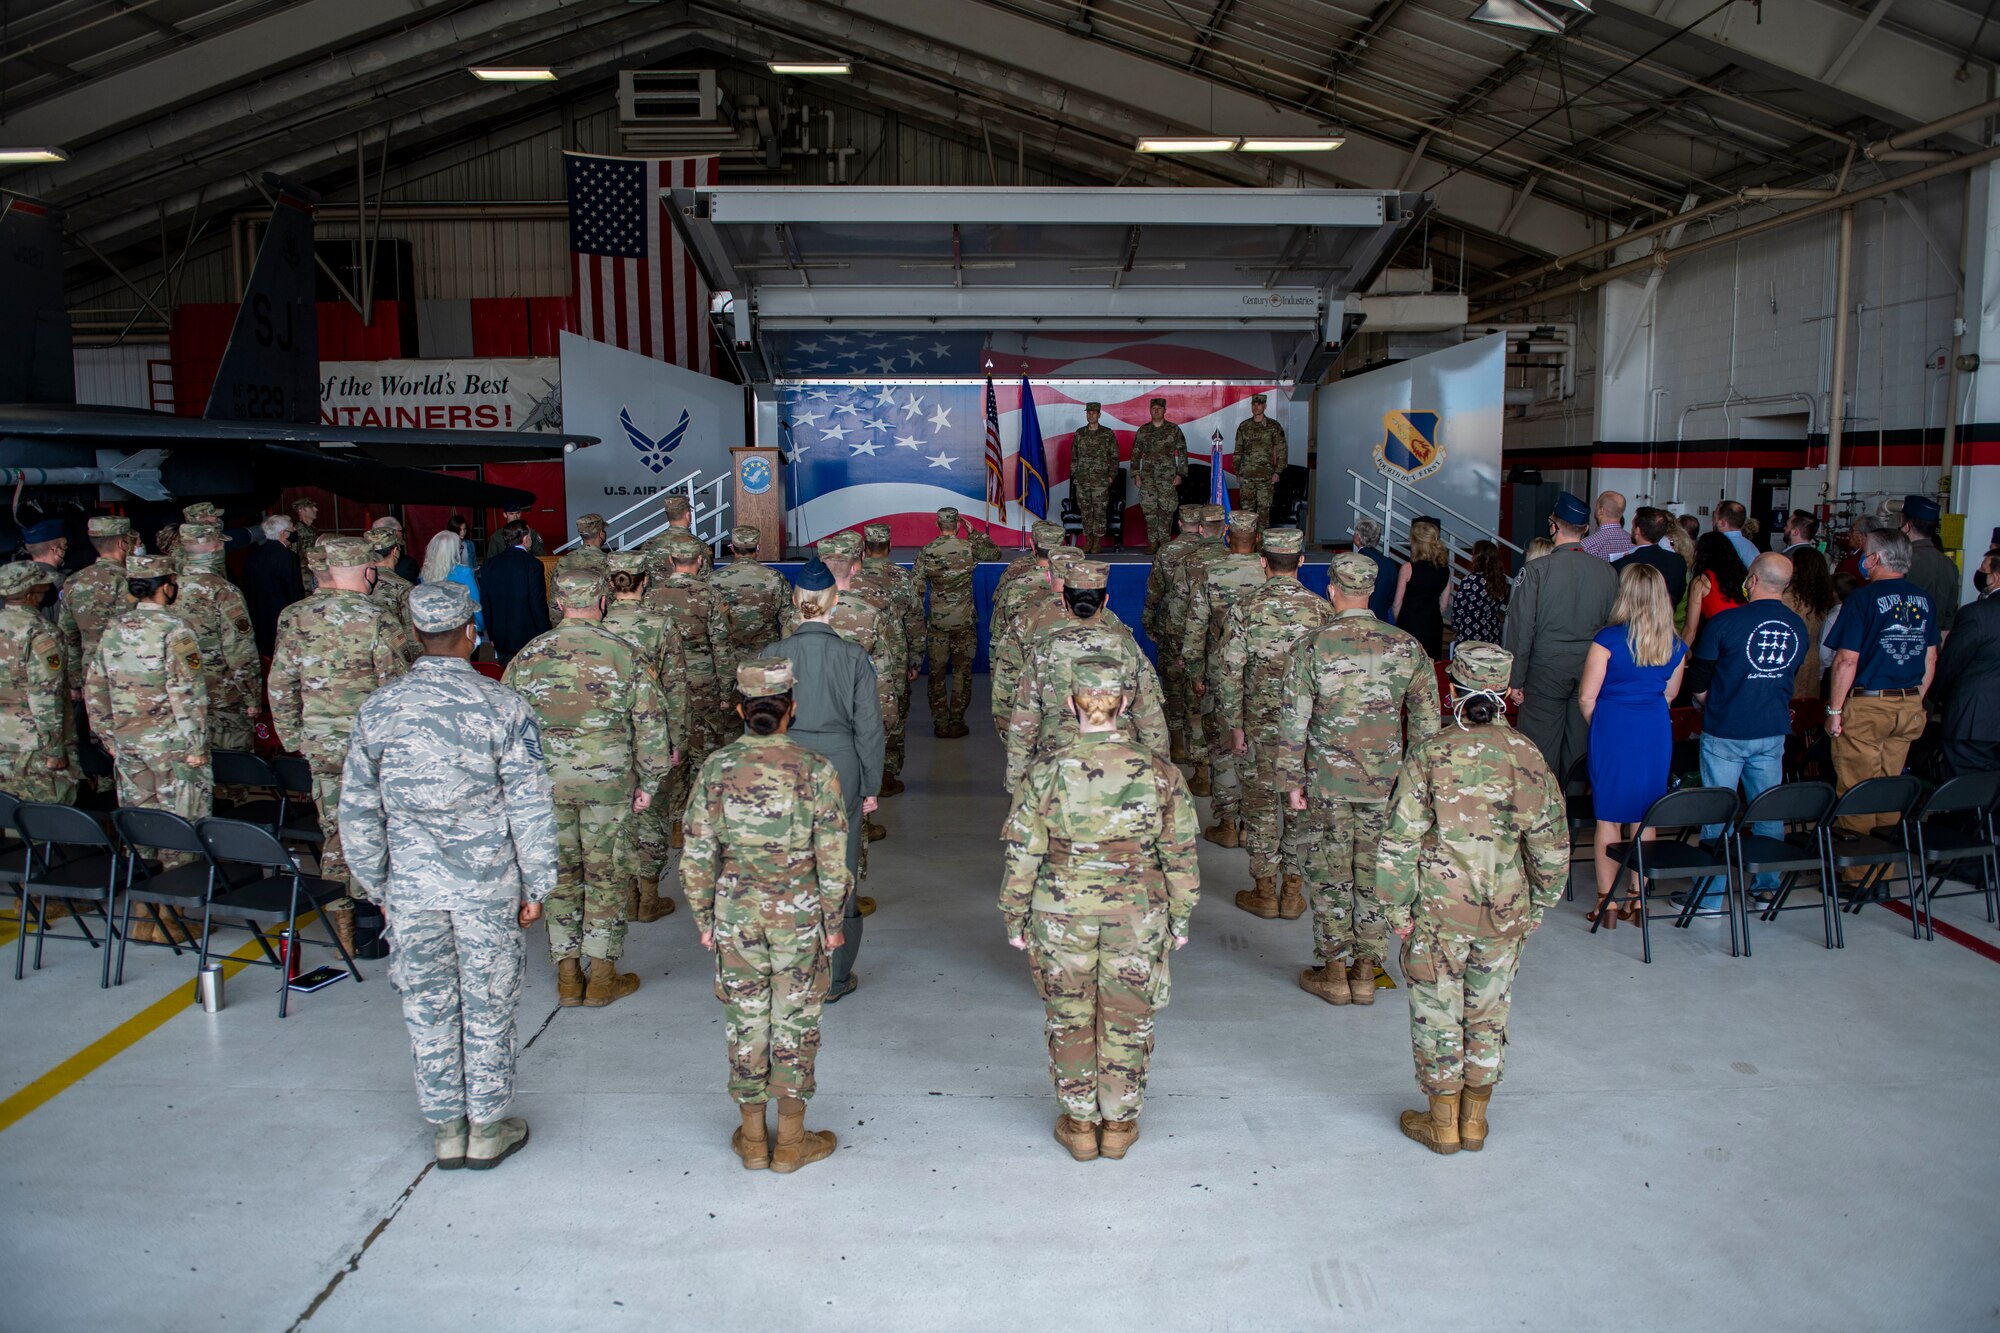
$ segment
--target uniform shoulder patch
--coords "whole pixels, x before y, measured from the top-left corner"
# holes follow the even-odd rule
[[[202,668],[202,660],[198,651],[189,651],[184,654],[184,662],[190,671],[199,673]]]
[[[59,653],[51,652],[45,658],[45,667],[52,672],[61,672],[64,666],[63,659]]]
[[[234,618],[234,623],[236,628],[239,632],[246,633],[250,632],[252,628],[250,620],[245,616],[239,615]]]

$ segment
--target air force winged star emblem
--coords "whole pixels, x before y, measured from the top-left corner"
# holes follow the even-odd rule
[[[1441,415],[1432,411],[1399,410],[1384,413],[1385,434],[1374,455],[1378,470],[1391,477],[1408,482],[1419,481],[1437,472],[1446,460],[1446,448],[1440,437]]]
[[[662,436],[655,439],[636,426],[632,420],[628,409],[622,407],[619,419],[631,445],[639,454],[640,462],[656,474],[663,473],[671,463],[673,453],[682,442],[689,429],[690,417],[688,409],[684,408],[676,425]]]

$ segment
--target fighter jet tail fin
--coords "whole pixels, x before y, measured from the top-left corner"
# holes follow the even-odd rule
[[[70,404],[76,402],[71,327],[65,299],[60,212],[20,195],[0,190],[0,293],[6,293],[7,315],[0,323],[0,403]]]
[[[317,321],[313,242],[313,214],[319,199],[315,193],[275,177],[267,177],[276,201],[204,414],[210,420],[315,424],[319,421]]]

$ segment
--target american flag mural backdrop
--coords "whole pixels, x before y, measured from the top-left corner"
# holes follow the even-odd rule
[[[719,177],[718,158],[642,159],[566,153],[565,158],[573,281],[580,333],[595,340],[708,374],[710,366],[709,293],[661,202],[661,189],[715,183]]]
[[[790,424],[786,502],[794,541],[803,543],[871,521],[889,521],[898,545],[922,545],[936,535],[935,509],[955,505],[974,526],[990,527],[1001,546],[1016,545],[1031,518],[1018,503],[1017,453],[1021,401],[1020,382],[997,379],[994,384],[1007,502],[1004,515],[986,504],[986,385],[983,379],[935,381],[846,378],[779,384],[780,413]],[[1084,422],[1084,402],[1102,402],[1102,423],[1116,433],[1128,468],[1133,432],[1148,420],[1150,398],[1167,398],[1169,419],[1181,425],[1193,462],[1207,463],[1212,432],[1223,432],[1225,467],[1232,467],[1235,425],[1248,417],[1250,395],[1270,391],[1269,413],[1283,423],[1298,458],[1302,459],[1309,426],[1308,404],[1294,404],[1266,383],[1193,384],[1129,379],[1097,382],[1035,381],[1031,386],[1045,441],[1053,517],[1069,489],[1071,436]],[[863,373],[894,349],[927,341],[926,335],[817,335],[827,350]],[[1144,545],[1145,534],[1136,485],[1127,485],[1127,545]]]

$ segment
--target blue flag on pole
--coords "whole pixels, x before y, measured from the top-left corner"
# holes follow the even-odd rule
[[[1042,435],[1029,381],[1024,375],[1021,385],[1021,410],[1018,457],[1019,463],[1019,494],[1022,505],[1037,517],[1046,517],[1048,506],[1048,472]]]
[[[1231,512],[1232,507],[1230,502],[1226,474],[1222,465],[1222,438],[1219,431],[1212,436],[1211,463],[1211,488],[1210,503],[1221,507],[1226,515]]]

